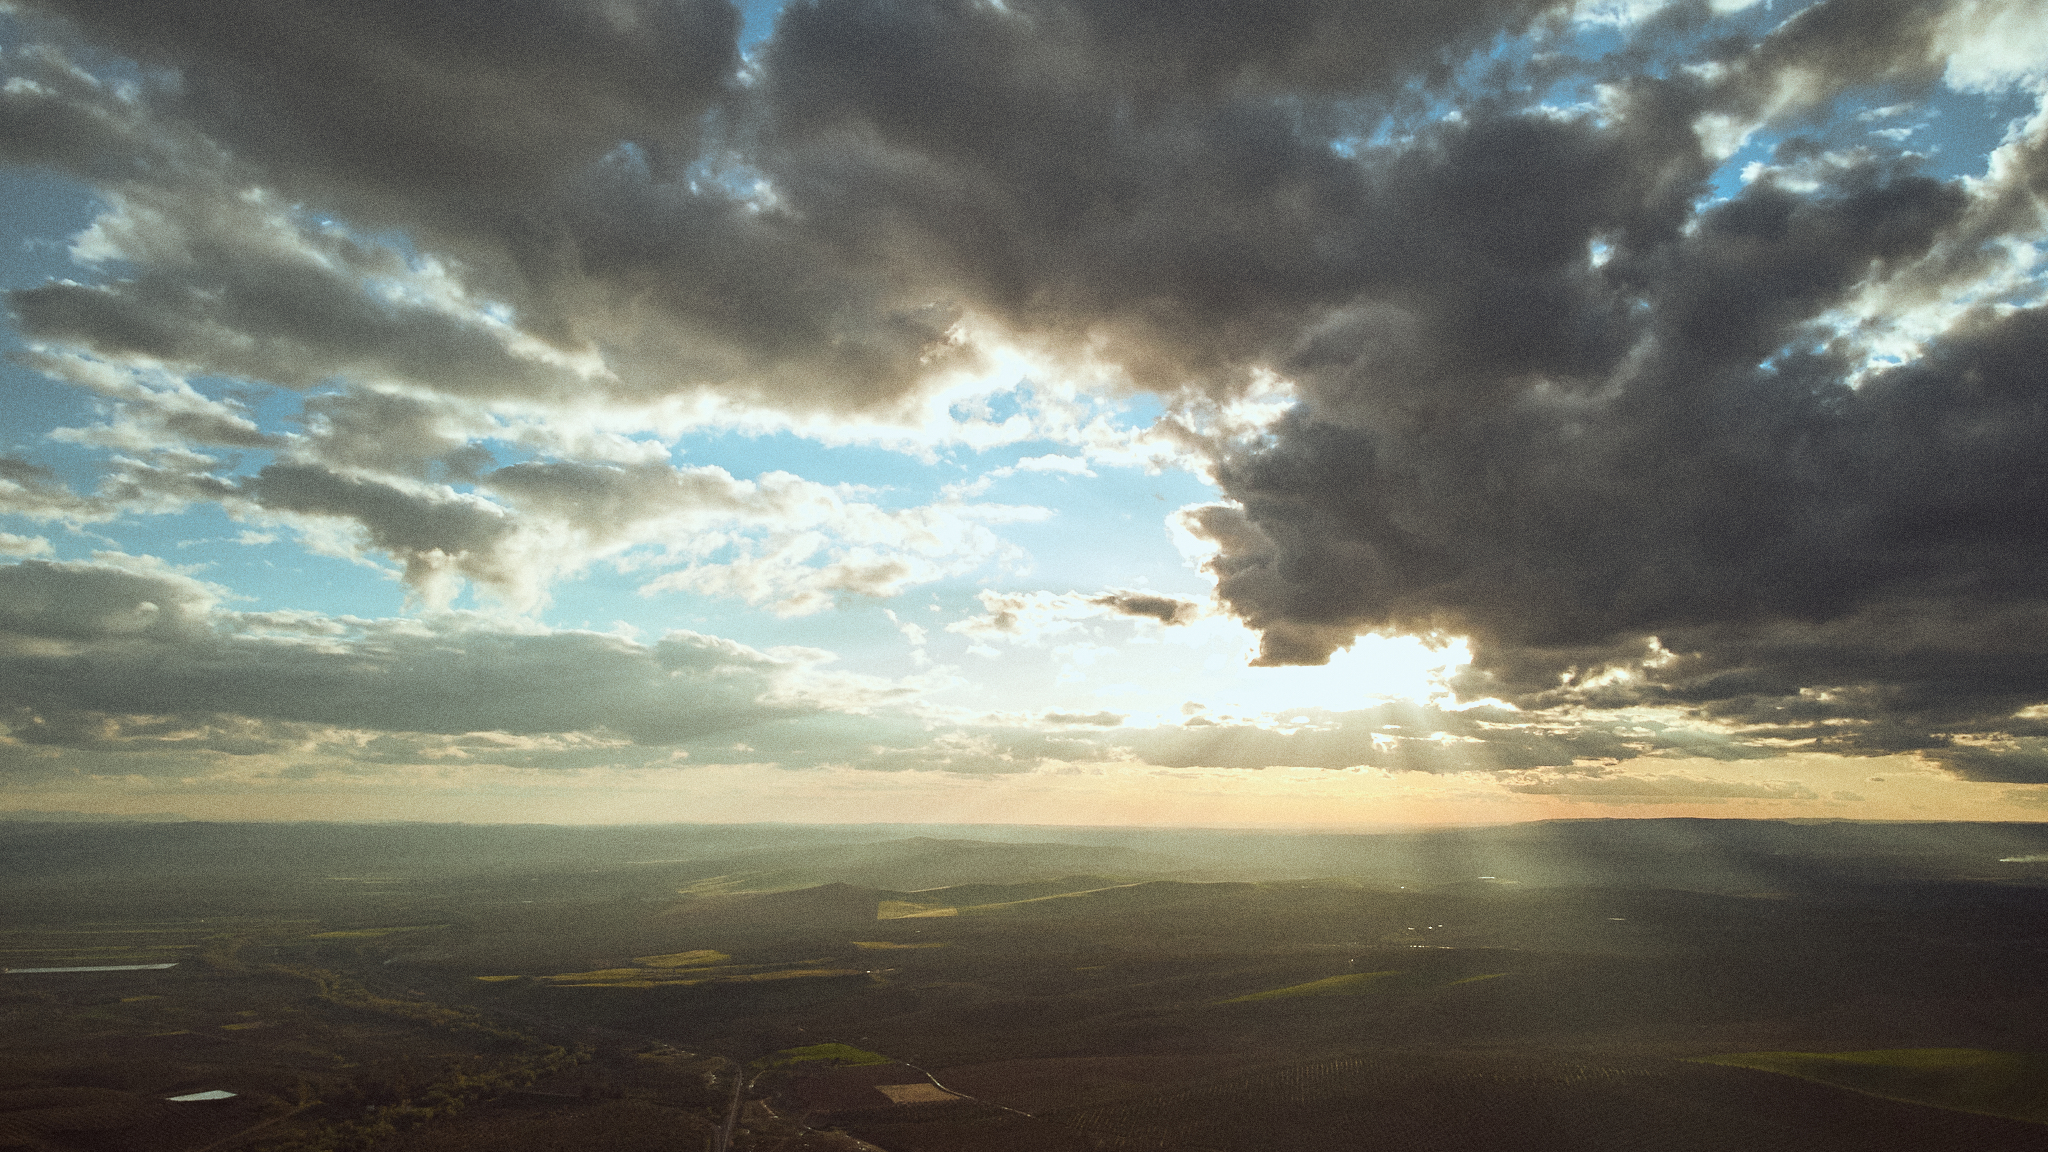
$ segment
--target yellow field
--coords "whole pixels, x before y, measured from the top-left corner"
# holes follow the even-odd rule
[[[874,1089],[885,1095],[895,1104],[934,1103],[957,1100],[962,1098],[928,1083],[910,1083],[899,1085],[877,1085]]]
[[[815,969],[797,969],[713,978],[721,982],[743,982],[779,980],[784,979],[860,975],[864,974],[865,970],[837,968],[819,968]]]
[[[671,954],[635,957],[635,963],[653,968],[683,968],[723,964],[731,959],[729,955],[713,950],[701,949]]]
[[[648,978],[610,979],[598,981],[566,983],[561,976],[547,978],[561,987],[646,988],[662,986],[685,986],[715,983],[742,983],[807,978],[863,975],[865,970],[845,969],[791,969],[767,972],[721,975],[705,975],[684,979],[660,978],[668,974],[643,970],[639,975]]]
[[[1329,995],[1355,995],[1369,990],[1368,986],[1383,979],[1400,975],[1398,970],[1366,973],[1349,973],[1278,989],[1255,993],[1220,1001],[1218,1003],[1241,1003],[1293,997]]]
[[[757,880],[762,878],[760,873],[740,873],[723,875],[697,881],[674,890],[679,894],[686,896],[717,895],[745,891]]]
[[[920,904],[903,901],[882,901],[878,903],[877,920],[891,920],[895,919],[949,917],[959,915],[959,909],[945,906]]]
[[[1971,1049],[1941,1048],[1877,1050],[1835,1053],[1759,1052],[1696,1058],[1696,1062],[1740,1067],[1792,1076],[1856,1092],[1906,1102],[2027,1121],[2048,1122],[2048,1056]]]
[[[558,987],[644,988],[722,983],[737,983],[864,974],[866,970],[820,966],[831,962],[831,958],[820,958],[796,963],[804,966],[727,964],[712,963],[731,959],[729,955],[711,950],[696,951],[635,958],[646,966],[614,968],[531,977]],[[475,976],[482,982],[501,982],[527,978],[517,975]]]
[[[560,987],[591,988],[635,988],[642,989],[660,986],[684,986],[704,983],[703,979],[674,979],[670,980],[652,979],[635,979],[577,983],[556,983]]]
[[[899,901],[880,901],[878,907],[877,920],[949,917],[959,915],[976,915],[992,913],[1027,905],[1086,896],[1111,890],[1140,886],[1134,883],[1116,885],[1009,901],[975,905],[947,906]]]

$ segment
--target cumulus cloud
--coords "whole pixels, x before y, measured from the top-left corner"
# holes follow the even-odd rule
[[[0,511],[38,521],[62,520],[81,521],[107,518],[114,513],[101,502],[78,495],[62,482],[51,469],[18,455],[0,455]]]
[[[1201,605],[1175,597],[1120,589],[1092,595],[1038,591],[1005,593],[992,591],[977,593],[984,612],[947,625],[946,630],[983,641],[999,639],[1015,643],[1035,645],[1050,637],[1082,628],[1087,621],[1119,616],[1149,619],[1165,625],[1187,624],[1203,615]]]
[[[881,597],[1018,554],[991,526],[1047,518],[1043,507],[945,502],[902,509],[883,509],[858,488],[820,484],[780,471],[741,481],[717,466],[677,467],[664,463],[618,464],[547,460],[520,463],[468,476],[470,487],[336,471],[316,463],[281,462],[266,466],[235,489],[236,502],[251,515],[277,516],[304,525],[309,518],[347,526],[353,532],[324,545],[348,554],[380,552],[400,562],[406,583],[428,604],[445,608],[465,581],[519,608],[543,604],[551,582],[608,558],[627,570],[670,568],[641,585],[644,594],[683,590],[734,596],[790,616],[816,612],[845,592]]]
[[[592,632],[508,629],[481,617],[450,615],[424,620],[370,620],[305,613],[239,613],[222,606],[223,590],[148,559],[107,555],[93,562],[25,561],[0,567],[0,672],[13,742],[95,747],[183,732],[182,740],[236,741],[264,749],[268,724],[452,735],[491,731],[514,736],[583,733],[646,744],[673,744],[756,729],[837,709],[863,709],[901,697],[904,690],[823,668],[828,654],[798,649],[763,652],[719,638],[679,630],[647,644]]]
[[[764,651],[692,632],[673,632],[649,644],[587,631],[520,629],[467,613],[374,621],[302,611],[240,612],[229,606],[226,590],[149,558],[104,554],[91,562],[25,561],[0,568],[0,723],[10,765],[37,749],[99,754],[157,753],[161,770],[177,771],[190,755],[324,758],[363,764],[491,764],[561,768],[614,762],[633,746],[677,746],[692,764],[756,762],[979,774],[1025,772],[1064,762],[1131,762],[1169,768],[1375,768],[1390,772],[1502,774],[1516,790],[1546,794],[1808,798],[1788,784],[1748,791],[1655,772],[1616,773],[1615,766],[1673,758],[1743,761],[1775,754],[1711,729],[1625,717],[1554,719],[1497,708],[1458,709],[1398,702],[1349,711],[1304,709],[1269,715],[1199,714],[1182,725],[1129,727],[1124,713],[1050,711],[1022,723],[943,721],[898,707],[915,701],[919,686],[835,672],[826,653],[800,649]],[[2027,781],[2010,763],[1977,778]]]
[[[1200,617],[1203,611],[1200,604],[1175,597],[1128,591],[1112,591],[1088,599],[1088,604],[1109,609],[1120,615],[1150,618],[1167,625],[1185,624]]]
[[[499,543],[514,530],[507,513],[483,497],[446,487],[425,488],[345,476],[314,466],[279,463],[267,466],[242,487],[256,506],[267,511],[343,519],[361,526],[370,546],[401,561],[407,581],[431,603],[446,607],[457,590],[450,579],[465,575],[488,585],[505,586],[514,575],[499,562]]]
[[[985,493],[996,481],[1022,473],[1058,473],[1092,478],[1096,476],[1084,458],[1054,454],[1023,458],[1015,464],[995,469],[985,473],[974,481],[948,486],[947,491],[957,497],[970,497]]]
[[[187,382],[162,372],[142,373],[76,355],[29,352],[20,359],[28,366],[112,400],[111,418],[101,425],[82,429],[58,429],[51,434],[55,439],[146,454],[188,443],[246,448],[267,448],[279,445],[281,439],[262,432],[237,404],[204,396]]]
[[[1082,714],[1047,712],[1042,718],[1045,723],[1059,726],[1116,727],[1126,718],[1120,714],[1103,711],[1094,713]]]
[[[641,591],[689,590],[738,596],[750,603],[767,603],[780,615],[802,615],[829,606],[840,592],[887,598],[918,584],[973,570],[992,559],[1021,557],[1020,551],[1000,538],[989,525],[1046,519],[1050,511],[1036,506],[978,505],[947,501],[903,510],[887,510],[869,502],[850,499],[847,492],[778,472],[742,487],[746,505],[757,507],[748,516],[765,529],[756,537],[721,540],[735,553],[728,558],[702,560],[648,582]]]

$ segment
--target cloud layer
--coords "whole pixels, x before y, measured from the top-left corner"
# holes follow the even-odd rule
[[[227,753],[285,752],[308,728],[457,735],[485,731],[515,736],[577,734],[658,746],[717,739],[834,709],[863,708],[902,693],[869,680],[820,672],[823,653],[800,650],[766,653],[713,637],[677,631],[649,645],[597,633],[509,629],[476,617],[370,621],[305,613],[237,613],[220,605],[221,589],[147,560],[109,554],[90,564],[29,560],[0,569],[0,673],[9,685],[11,744],[95,748],[203,747]],[[216,747],[212,741],[221,731],[244,737]]]
[[[1022,555],[998,530],[1048,513],[975,501],[997,478],[1091,475],[1088,436],[911,506],[856,486],[672,462],[665,438],[701,426],[968,428],[950,405],[1022,364],[1061,387],[1153,392],[1171,412],[1295,397],[1282,418],[1245,436],[1200,435],[1169,416],[1159,431],[1213,474],[1221,499],[1186,513],[1224,610],[1260,632],[1262,664],[1318,664],[1367,633],[1469,637],[1474,660],[1458,691],[1551,716],[1652,705],[1765,745],[1922,754],[1968,780],[2039,782],[2048,686],[2048,407],[2041,398],[2048,325],[2033,249],[2048,229],[2048,17],[2022,0],[1823,0],[1786,19],[1677,1],[1593,36],[1590,10],[1516,0],[1426,6],[1131,0],[793,3],[749,59],[726,0],[524,0],[481,7],[357,0],[19,0],[0,111],[0,158],[90,184],[105,210],[73,243],[79,274],[6,293],[30,366],[97,399],[99,417],[56,438],[103,454],[99,487],[83,491],[30,459],[0,459],[5,510],[71,527],[203,503],[331,554],[389,562],[425,607],[445,610],[466,586],[518,612],[539,612],[556,582],[603,562],[646,575],[642,589],[731,597],[790,617],[971,573]],[[191,578],[130,563],[53,564],[35,538],[5,534],[6,626],[27,732],[59,715],[227,714],[426,733],[610,731],[650,743],[785,715],[790,660],[701,636],[641,645],[592,633],[244,619]],[[954,632],[1030,643],[1099,615],[1189,624],[1210,609],[1179,597],[1110,589],[1066,594],[994,591]],[[1946,90],[2036,96],[1979,173],[1946,173],[1885,117]],[[1185,730],[1146,736],[1153,763],[1379,763],[1351,732],[1347,752]],[[1502,720],[1480,733],[1500,771],[1602,757],[1604,719],[1554,748]],[[221,379],[302,392],[292,429],[259,418]],[[1723,162],[1764,137],[1777,143],[1731,186]],[[513,686],[576,676],[591,690],[543,700]],[[1106,731],[1119,712],[1073,710],[1046,723]],[[987,418],[971,434],[1020,441],[1042,430]]]

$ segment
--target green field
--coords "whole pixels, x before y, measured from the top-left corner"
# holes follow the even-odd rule
[[[1216,1001],[1221,1004],[1254,1002],[1301,997],[1413,993],[1473,984],[1500,978],[1508,973],[1485,973],[1444,981],[1441,976],[1396,970],[1350,973]]]
[[[386,839],[427,833],[377,828],[199,831],[198,868],[262,833],[280,845],[242,876],[164,874],[153,851],[111,883],[103,862],[138,833],[128,828],[7,858],[87,861],[90,871],[0,887],[0,958],[181,959],[165,970],[0,977],[0,1092],[115,1092],[122,1127],[70,1131],[55,1102],[0,1101],[0,1118],[52,1152],[552,1152],[701,1150],[742,1084],[744,1125],[757,1152],[855,1152],[855,1144],[923,1152],[1268,1152],[1385,1147],[1410,1152],[1872,1152],[1877,1149],[2040,1152],[2048,1038],[2038,990],[2048,986],[2048,954],[2034,948],[2048,887],[1949,881],[1747,895],[1645,887],[1628,873],[1598,887],[1471,884],[1494,863],[1451,851],[1436,885],[1131,878],[1041,844],[1009,872],[986,862],[996,842],[950,841],[962,882],[949,884],[929,845],[858,845],[843,879],[791,892],[674,894],[704,877],[766,876],[753,858],[646,864],[682,854],[633,831],[616,869],[577,855],[465,871],[432,854],[401,884],[335,884],[324,879],[384,866]],[[854,1102],[864,1081],[919,1081],[912,1065],[975,1101],[851,1106],[823,1129],[803,1129],[754,1103]],[[2001,829],[1982,857],[2048,852],[2047,826]],[[302,861],[308,837],[334,836],[349,867]],[[215,1087],[238,1095],[219,1107],[181,1109],[164,1098]],[[465,852],[476,836],[556,837],[556,831],[438,830]],[[952,916],[877,924],[888,903]],[[806,849],[790,866],[829,876],[828,859]],[[784,830],[710,831],[683,836],[777,838]],[[1255,839],[1259,852],[1306,850],[1292,840]],[[1841,831],[1769,825],[1779,839]]]
[[[2048,1056],[1961,1048],[1926,1048],[1827,1053],[1799,1052],[1756,1052],[1697,1058],[1696,1062],[1748,1068],[1791,1076],[1888,1099],[2034,1122],[2048,1122]]]
[[[824,1043],[779,1051],[756,1063],[762,1069],[787,1067],[807,1062],[829,1062],[845,1065],[889,1064],[894,1062],[891,1057],[839,1043]]]
[[[0,930],[0,968],[128,965],[194,961],[210,950],[220,956],[233,952],[238,942],[260,939],[269,944],[297,938],[313,920],[258,920],[217,918],[179,922],[145,921],[136,925],[90,924],[73,927],[37,927]]]
[[[1227,999],[1218,1003],[1243,1003],[1296,997],[1339,995],[1356,995],[1375,990],[1372,986],[1402,973],[1396,970],[1362,973],[1349,973],[1290,986]]]

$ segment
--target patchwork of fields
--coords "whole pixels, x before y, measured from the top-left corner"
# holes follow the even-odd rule
[[[1215,880],[997,871],[984,845],[959,884],[816,882],[827,858],[751,870],[724,858],[566,868],[328,870],[80,883],[56,875],[0,892],[0,945],[8,968],[173,965],[167,969],[0,975],[0,1149],[36,1152],[568,1152],[600,1142],[613,1152],[701,1147],[742,1089],[736,1148],[759,1152],[1268,1152],[1382,1146],[1436,1152],[2015,1150],[2048,1144],[2048,959],[2029,934],[2048,907],[2038,887],[1936,877],[1918,884],[1719,893],[1638,886],[1389,885],[1368,878]],[[947,841],[907,841],[902,881],[942,875]],[[858,845],[857,875],[888,880],[887,845]],[[172,1104],[167,1096],[232,1091],[224,1104]],[[1021,857],[1036,869],[1058,854],[1042,844]]]

